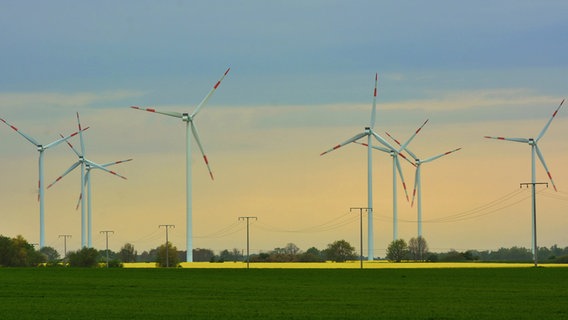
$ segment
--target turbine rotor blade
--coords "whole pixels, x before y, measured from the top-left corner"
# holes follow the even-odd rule
[[[43,147],[45,149],[49,149],[47,148],[53,147],[77,135],[77,134],[81,134],[82,131],[85,131],[89,129],[89,127],[86,128],[80,131],[75,132],[65,137],[60,134],[61,138]]]
[[[412,197],[411,206],[412,208],[416,197],[417,186],[418,180],[419,182],[420,168],[420,164],[417,164],[417,166],[415,172],[415,177],[413,193]]]
[[[406,196],[407,202],[409,202],[409,197],[404,178],[400,163],[397,155],[393,156],[393,161],[395,161],[395,164],[397,168],[398,173],[402,183],[404,191]],[[392,173],[395,174],[397,173]]]
[[[47,190],[48,189],[53,186],[53,185],[59,181],[65,176],[73,170],[78,166],[80,165],[81,161],[78,161],[73,164],[60,176],[53,182],[47,186]]]
[[[418,156],[415,155],[411,150],[406,147],[405,146],[404,151],[406,151],[415,161],[416,162],[418,158],[419,160]]]
[[[193,123],[192,121],[191,124],[191,128],[194,137],[200,150],[204,160],[209,172],[211,179],[214,180],[214,179],[208,160],[201,142],[199,136],[197,129]]]
[[[382,137],[372,130],[370,130],[372,135],[374,136],[377,141],[378,141],[386,147],[391,150],[396,151],[396,148],[393,146]]]
[[[387,132],[385,130],[385,134],[398,145],[401,146],[401,143],[391,135]]]
[[[543,156],[540,150],[536,144],[535,145],[536,152],[540,161],[547,173],[549,179],[554,188],[555,191],[558,191],[555,185],[550,172],[547,165],[546,164]]]
[[[527,143],[531,140],[530,139],[524,138],[510,138],[502,137],[488,136],[484,136],[484,138],[490,139],[503,140],[517,142],[523,143]]]
[[[378,77],[378,73],[376,73],[375,78],[375,82],[373,98],[372,109],[371,116],[370,127],[371,129],[375,127],[374,126],[376,121],[376,101],[377,97]]]
[[[413,161],[409,159],[404,154],[399,152],[398,155],[399,156],[406,160],[408,162],[415,167],[416,167],[416,163]]]
[[[360,139],[361,138],[366,136],[369,134],[366,132],[362,132],[364,133],[360,133],[349,139],[327,150],[321,153],[320,156],[322,156],[343,146],[353,142]]]
[[[426,124],[429,120],[428,118],[414,133],[404,144],[402,144],[400,149],[398,150],[399,152],[406,148],[406,147],[422,129]]]
[[[127,180],[127,178],[113,171],[109,170],[102,166],[89,160],[85,159],[85,160],[92,168],[96,168],[104,171],[111,174],[121,178]]]
[[[552,121],[556,115],[563,104],[564,103],[564,99],[563,99],[558,107],[554,112],[550,119],[549,119],[547,123],[538,136],[535,140],[538,142],[543,136],[546,132]]]
[[[90,170],[92,169],[88,164],[86,170],[83,181],[84,179],[83,187],[87,188],[86,187],[88,183],[90,175]],[[76,206],[76,209],[77,211],[83,199],[83,193],[80,193]]]
[[[84,142],[81,125],[80,120],[79,113],[77,112],[76,114],[78,126],[79,132],[80,142],[81,152],[81,156],[85,157],[85,147]]]
[[[79,157],[80,159],[81,155],[74,147],[69,141],[65,141],[67,144],[77,156],[78,157]],[[61,138],[65,138],[64,137],[61,133],[60,136]]]
[[[228,68],[223,75],[213,87],[210,91],[199,104],[191,115],[190,118],[193,119],[193,118],[201,109],[207,102],[212,95],[219,86],[222,81],[228,73],[230,70],[230,68]]]
[[[391,139],[401,147],[397,150],[398,149],[393,149],[393,151],[397,152],[399,156],[400,156],[411,164],[416,167],[416,164],[412,161],[407,158],[402,152],[403,150],[407,152],[409,155],[415,159],[418,159],[418,157],[408,149],[406,148],[408,144],[421,129],[426,123],[428,121],[427,119],[424,123],[415,133],[406,143],[401,145],[400,142],[387,132],[385,132],[388,136]]]
[[[83,195],[81,192],[76,205],[76,209],[77,211],[82,200]]]
[[[35,145],[36,146],[40,146],[40,144],[33,138],[22,132],[16,127],[7,122],[5,119],[0,118],[0,121],[4,122],[7,125],[31,143]]]
[[[123,163],[128,162],[134,160],[132,159],[125,159],[127,160],[123,160],[107,163],[101,165],[102,167],[106,167],[114,165]]]
[[[143,108],[136,106],[131,106],[132,110],[133,109],[144,111],[161,114],[178,118],[182,118],[183,120],[183,114],[178,112],[171,112],[159,111],[155,109],[151,108]]]
[[[372,145],[372,148],[386,153],[391,153],[391,150],[383,147],[379,146]],[[368,144],[363,142],[356,141],[352,142],[363,146],[368,147]]]
[[[461,150],[461,148],[459,148],[443,153],[421,161],[423,163],[425,163],[433,161],[439,158],[450,154],[457,151]]]

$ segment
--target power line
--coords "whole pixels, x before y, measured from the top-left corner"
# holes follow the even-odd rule
[[[363,214],[363,210],[368,213],[371,208],[367,207],[351,207],[350,209],[350,213],[353,210],[359,210],[360,216],[360,252],[361,250],[360,257],[360,268],[363,269],[363,226],[362,220]]]
[[[169,268],[169,243],[168,232],[169,228],[175,228],[175,225],[171,224],[162,224],[164,225],[159,225],[159,228],[164,227],[166,232],[166,241],[165,245],[166,257],[166,267]],[[189,248],[188,249],[189,251]]]
[[[240,216],[242,217],[238,217],[238,219],[239,221],[244,220],[246,220],[247,226],[247,235],[246,239],[247,243],[247,269],[249,268],[250,258],[250,251],[249,253],[250,246],[249,227],[249,222],[251,219],[258,220],[258,218],[253,216]]]
[[[239,222],[235,222],[219,230],[209,234],[202,236],[193,236],[196,238],[222,238],[236,233],[240,231],[244,228]]]
[[[109,233],[112,234],[114,234],[114,231],[108,230],[103,230],[105,231],[100,231],[100,234],[102,234],[104,233],[106,237],[106,267],[109,268],[109,256],[108,241],[108,237]]]

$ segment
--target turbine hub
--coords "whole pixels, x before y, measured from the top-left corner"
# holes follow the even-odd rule
[[[190,122],[191,120],[191,118],[189,114],[187,113],[183,113],[182,116],[182,120],[186,122]]]

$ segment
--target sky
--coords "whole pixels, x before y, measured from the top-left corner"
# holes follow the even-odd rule
[[[320,157],[320,153],[362,131],[369,125],[375,74],[380,74],[375,131],[406,140],[426,118],[430,120],[408,148],[423,158],[461,147],[460,151],[422,166],[423,233],[432,251],[463,250],[493,250],[503,247],[531,247],[530,192],[518,184],[530,181],[530,146],[488,139],[483,136],[536,137],[568,92],[566,1],[489,1],[478,3],[455,1],[245,1],[4,1],[0,3],[0,116],[44,144],[77,130],[75,114],[79,112],[83,126],[91,126],[85,133],[86,158],[101,163],[131,158],[135,160],[112,168],[129,179],[120,179],[102,172],[92,172],[93,246],[104,250],[106,237],[100,231],[113,230],[108,246],[115,251],[129,241],[140,252],[154,248],[166,240],[162,224],[175,224],[168,237],[178,249],[185,250],[185,126],[180,120],[130,109],[130,105],[190,113],[227,69],[232,69],[195,121],[216,180],[212,181],[194,143],[193,164],[194,247],[219,250],[246,247],[246,228],[239,216],[258,216],[251,226],[251,251],[265,252],[292,242],[305,251],[312,246],[322,249],[335,240],[346,239],[359,250],[359,216],[348,208],[367,205],[366,148],[352,144]],[[33,146],[0,122],[0,234],[13,237],[20,234],[33,243],[39,242],[39,208],[37,198],[38,154]],[[568,246],[568,170],[564,164],[568,161],[568,106],[562,107],[539,144],[559,192],[540,186],[537,197],[539,246]],[[63,252],[62,234],[69,234],[68,251],[80,248],[80,212],[74,209],[80,192],[80,174],[74,171],[46,192],[46,244]],[[393,236],[392,158],[378,151],[373,154],[374,255],[382,258]],[[65,144],[45,151],[45,180],[49,184],[77,160]],[[399,236],[407,241],[417,235],[416,208],[406,201],[400,182],[398,186]],[[414,184],[414,166],[401,163],[410,195]],[[537,164],[537,182],[547,182],[546,171]]]

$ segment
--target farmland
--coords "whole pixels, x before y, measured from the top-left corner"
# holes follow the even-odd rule
[[[344,269],[136,269],[0,268],[0,319],[68,319],[181,318],[204,319],[222,318],[241,319],[259,318],[268,319],[349,319],[373,318],[396,319],[532,319],[536,317],[550,319],[566,319],[568,315],[568,268],[424,268]]]

